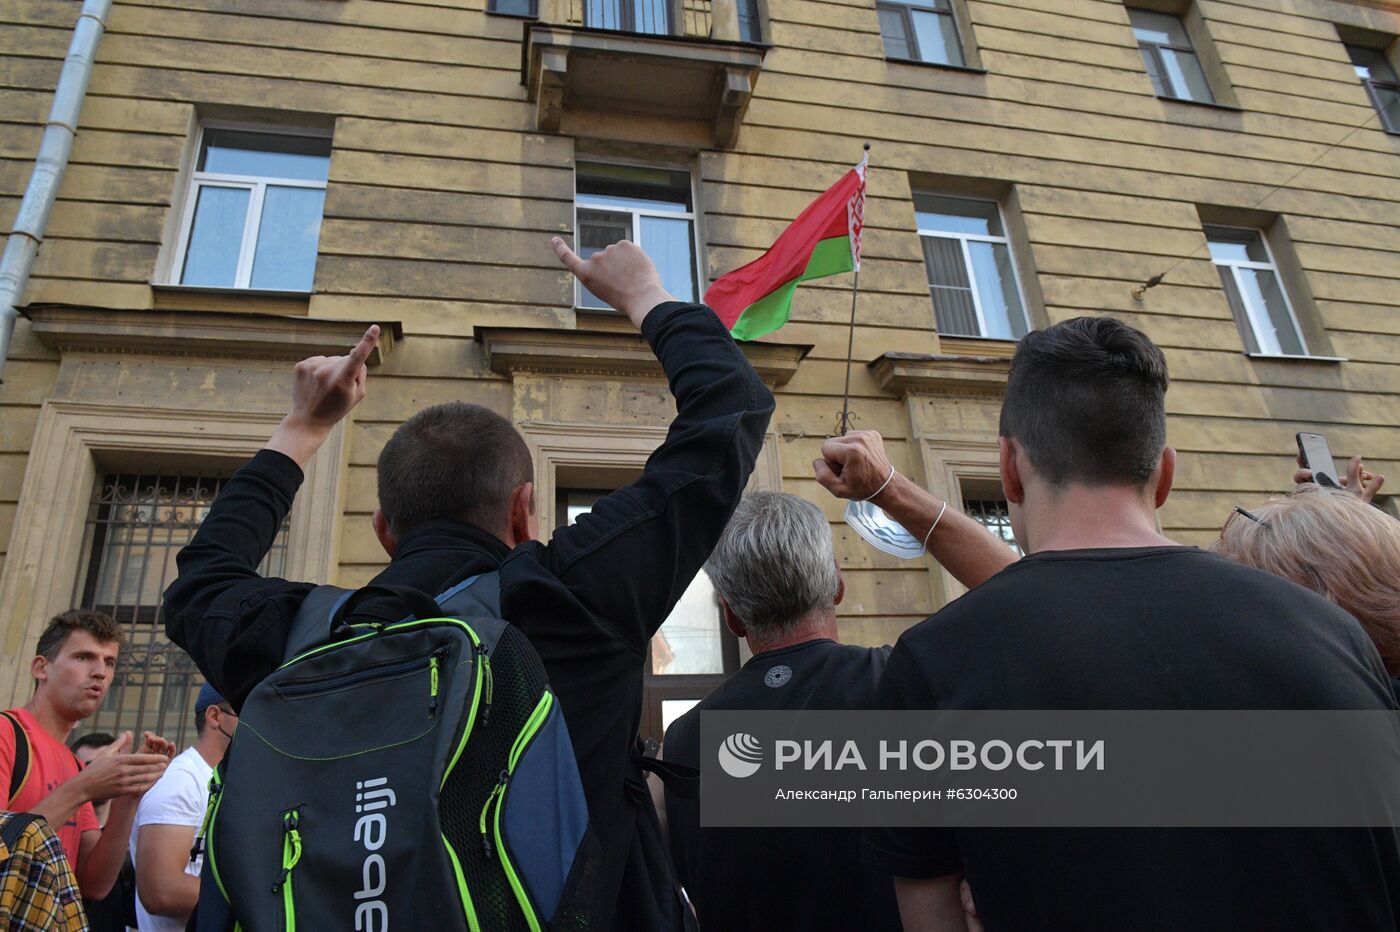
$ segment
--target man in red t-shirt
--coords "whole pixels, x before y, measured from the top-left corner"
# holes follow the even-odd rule
[[[132,822],[141,796],[160,777],[175,748],[172,743],[147,732],[140,753],[128,754],[133,735],[126,731],[84,769],[65,745],[75,725],[98,709],[111,683],[121,642],[121,629],[109,616],[95,611],[73,610],[53,618],[41,636],[30,668],[37,685],[30,703],[5,713],[23,729],[30,760],[22,784],[10,797],[15,775],[17,733],[11,721],[0,721],[0,793],[6,794],[9,810],[42,814],[60,839],[85,899],[101,899],[109,893],[123,865]],[[114,800],[106,827],[100,827],[91,804],[94,799]]]

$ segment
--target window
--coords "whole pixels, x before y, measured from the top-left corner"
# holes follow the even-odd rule
[[[915,193],[916,215],[925,258],[938,330],[940,334],[1017,340],[1028,332],[1027,318],[1011,250],[997,202],[924,193]]]
[[[742,41],[753,42],[757,43],[762,41],[761,21],[758,6],[758,0],[738,0],[737,7],[739,30],[739,36]]]
[[[577,169],[576,234],[579,256],[586,258],[625,238],[640,245],[656,264],[666,291],[683,301],[697,301],[698,268],[695,247],[693,201],[690,175],[687,171],[608,164],[580,162]],[[606,304],[579,284],[576,301],[578,307],[607,308]]]
[[[1004,541],[1019,555],[1023,554],[1016,541],[1012,528],[1006,500],[998,492],[976,490],[964,498],[964,512]]]
[[[1305,355],[1309,352],[1265,238],[1259,230],[1208,225],[1205,229],[1211,257],[1217,268],[1230,306],[1249,353],[1268,355]]]
[[[1400,78],[1382,50],[1347,44],[1346,48],[1356,73],[1367,90],[1380,117],[1382,127],[1389,133],[1400,133]]]
[[[966,66],[951,0],[880,0],[876,6],[887,57],[955,66]]]
[[[101,479],[89,505],[84,531],[85,568],[80,574],[76,605],[108,613],[123,627],[125,638],[113,683],[91,727],[112,732],[154,730],[183,746],[191,741],[193,698],[203,681],[191,658],[166,638],[159,608],[163,592],[176,576],[175,555],[190,541],[224,482],[220,478],[151,474],[108,474]],[[287,552],[288,525],[284,524],[271,551],[258,570],[264,575],[282,576]]]
[[[330,138],[323,136],[282,134],[205,126],[201,134],[195,170],[191,180],[172,279],[175,284],[211,287],[311,291],[330,159]]]
[[[641,736],[659,741],[668,725],[720,684],[739,667],[738,641],[723,624],[717,593],[702,568],[652,639],[644,679],[644,711]],[[571,525],[609,491],[605,490],[559,490],[556,511],[561,524]]]
[[[1207,103],[1216,102],[1204,72],[1181,17],[1139,9],[1128,9],[1129,18],[1149,76],[1159,97]]]
[[[530,18],[537,17],[535,0],[490,0],[488,11],[492,13]]]

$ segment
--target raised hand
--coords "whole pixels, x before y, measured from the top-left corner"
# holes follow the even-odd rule
[[[297,418],[308,426],[329,430],[364,398],[367,375],[366,361],[377,343],[380,327],[372,325],[353,349],[345,356],[317,356],[302,360],[295,367],[292,410],[289,416]]]
[[[380,328],[373,324],[346,356],[312,356],[295,365],[292,406],[266,446],[285,454],[304,468],[335,425],[364,398],[367,375],[366,362],[378,341]]]
[[[117,741],[95,754],[91,762],[73,779],[80,784],[82,796],[90,800],[111,799],[122,796],[138,796],[150,788],[164,772],[169,761],[169,756],[166,752],[144,753],[150,745],[149,739],[157,737],[148,733],[148,740],[143,744],[142,753],[126,753],[132,742],[131,732],[124,732]]]
[[[1358,454],[1351,458],[1347,474],[1339,479],[1341,487],[1353,493],[1368,503],[1372,501],[1386,480],[1386,476],[1367,470],[1364,466],[1362,456]],[[1301,453],[1298,458],[1299,469],[1295,473],[1293,477],[1295,484],[1305,484],[1314,482],[1313,471],[1303,467]]]
[[[838,498],[864,500],[876,494],[890,477],[892,468],[879,433],[872,430],[856,430],[825,441],[821,448],[822,457],[813,462],[815,477],[820,484]]]
[[[177,749],[175,743],[146,730],[143,734],[143,744],[137,753],[163,755],[168,760],[173,757]]]
[[[559,237],[553,237],[550,242],[558,259],[589,291],[608,304],[625,313],[638,328],[648,313],[660,303],[677,300],[665,290],[654,263],[637,244],[624,240],[613,244],[585,260],[580,257]]]

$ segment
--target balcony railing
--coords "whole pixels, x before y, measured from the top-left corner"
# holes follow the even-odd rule
[[[756,0],[566,0],[567,25],[647,35],[760,42],[760,25]]]
[[[541,0],[541,18],[526,25],[520,77],[535,108],[535,128],[543,132],[560,132],[645,142],[692,139],[717,148],[733,148],[767,49],[753,41],[758,31],[757,0]]]

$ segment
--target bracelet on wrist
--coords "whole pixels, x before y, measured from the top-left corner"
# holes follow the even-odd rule
[[[873,493],[865,498],[864,501],[873,501],[891,482],[896,471],[892,465],[889,474],[879,488]]]
[[[928,549],[928,543],[934,530],[938,525],[947,507],[947,502],[945,499],[934,521],[930,527],[923,540],[923,553],[927,555]]]

